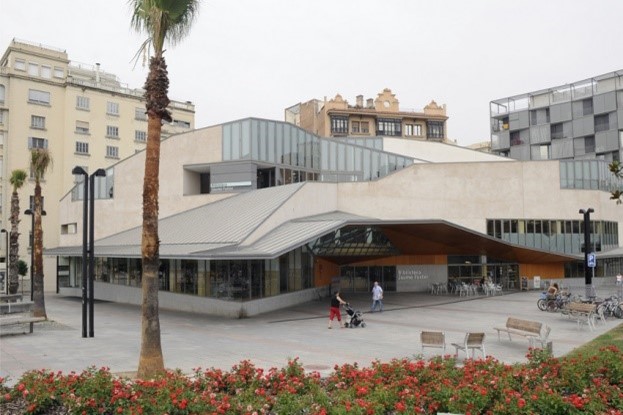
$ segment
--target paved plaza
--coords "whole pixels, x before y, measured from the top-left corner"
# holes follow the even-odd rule
[[[482,331],[486,333],[485,345],[487,354],[507,363],[523,362],[528,348],[527,340],[520,337],[498,339],[493,327],[503,327],[508,316],[541,322],[551,327],[550,338],[555,356],[562,355],[620,324],[623,320],[611,319],[604,323],[598,323],[594,332],[559,314],[539,311],[535,305],[540,292],[530,291],[487,297],[460,297],[452,295],[438,296],[421,293],[386,293],[383,313],[368,313],[370,303],[368,294],[345,295],[354,308],[365,312],[366,328],[338,329],[327,330],[329,298],[254,317],[240,320],[162,310],[160,316],[163,350],[166,367],[188,372],[197,367],[212,367],[227,370],[242,360],[248,359],[261,368],[282,367],[289,359],[297,357],[306,369],[317,371],[324,375],[331,373],[335,364],[356,363],[365,367],[375,360],[387,361],[393,358],[422,356],[428,358],[436,354],[438,349],[427,349],[422,353],[419,334],[422,330],[445,331],[448,345],[462,340],[467,331]],[[95,338],[81,338],[81,303],[79,299],[46,294],[46,307],[50,321],[36,324],[33,334],[8,334],[21,328],[4,329],[0,338],[0,376],[16,380],[27,370],[45,368],[55,371],[81,371],[90,366],[107,366],[113,372],[131,372],[137,369],[140,346],[140,307],[99,301],[95,306]],[[453,353],[455,349],[449,346],[446,353]]]

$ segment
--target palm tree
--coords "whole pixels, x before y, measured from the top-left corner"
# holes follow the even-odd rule
[[[47,317],[44,298],[43,249],[42,209],[42,204],[41,187],[40,183],[49,167],[51,166],[52,160],[49,151],[46,149],[36,148],[31,151],[31,167],[35,180],[34,208],[33,251],[34,263],[31,264],[33,275],[33,302],[34,300],[33,315],[36,317]]]
[[[19,250],[19,243],[18,239],[19,235],[18,226],[20,221],[19,216],[19,202],[18,191],[23,185],[27,177],[27,171],[20,169],[12,170],[10,181],[13,190],[11,198],[10,219],[11,224],[10,243],[10,248],[9,259],[10,267],[8,275],[8,285],[9,293],[13,294],[17,293],[19,282],[18,270]]]
[[[199,0],[129,0],[133,11],[131,24],[139,32],[146,32],[148,38],[142,45],[140,51],[150,53],[153,46],[153,54],[149,62],[149,71],[145,85],[146,112],[148,117],[148,130],[146,148],[143,194],[142,261],[142,339],[137,377],[145,379],[151,378],[164,371],[164,365],[161,344],[158,304],[158,277],[159,255],[158,216],[159,173],[161,129],[162,121],[171,121],[171,116],[167,108],[170,101],[167,96],[169,83],[166,63],[163,55],[165,41],[171,44],[179,42],[189,31],[198,9]]]

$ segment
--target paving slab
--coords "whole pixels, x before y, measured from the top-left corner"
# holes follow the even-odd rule
[[[246,319],[232,319],[166,310],[160,310],[161,337],[166,367],[189,373],[196,367],[228,369],[246,358],[264,369],[284,366],[289,359],[298,358],[307,370],[317,371],[324,376],[331,373],[335,365],[353,362],[365,367],[375,360],[388,361],[394,358],[434,357],[440,350],[427,348],[422,353],[419,335],[422,330],[445,331],[448,346],[447,353],[455,353],[449,343],[461,341],[469,330],[486,332],[486,353],[505,363],[525,362],[529,341],[519,336],[510,341],[503,335],[500,342],[493,327],[503,327],[508,316],[541,322],[551,327],[550,338],[555,356],[561,356],[620,324],[623,320],[613,319],[598,324],[593,331],[558,313],[541,312],[536,305],[540,292],[530,291],[493,296],[460,297],[453,295],[436,296],[425,293],[385,293],[384,312],[368,313],[371,302],[368,294],[344,295],[354,308],[364,312],[365,328],[339,328],[327,329],[329,300],[324,299]],[[45,304],[50,322],[35,324],[34,333],[11,335],[8,329],[0,332],[0,375],[14,383],[25,371],[44,368],[61,372],[81,371],[89,367],[108,367],[114,373],[136,372],[140,350],[140,306],[97,301],[95,305],[95,337],[81,338],[81,300],[48,293]]]

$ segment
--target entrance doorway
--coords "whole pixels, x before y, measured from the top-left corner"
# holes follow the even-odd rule
[[[378,282],[384,290],[389,292],[396,291],[396,266],[346,266],[340,267],[340,291],[345,292],[369,292],[372,288],[374,281]]]

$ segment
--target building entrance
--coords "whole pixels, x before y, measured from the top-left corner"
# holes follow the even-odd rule
[[[340,291],[345,292],[369,292],[372,288],[374,281],[378,281],[384,291],[396,291],[396,266],[347,266],[340,267]]]

